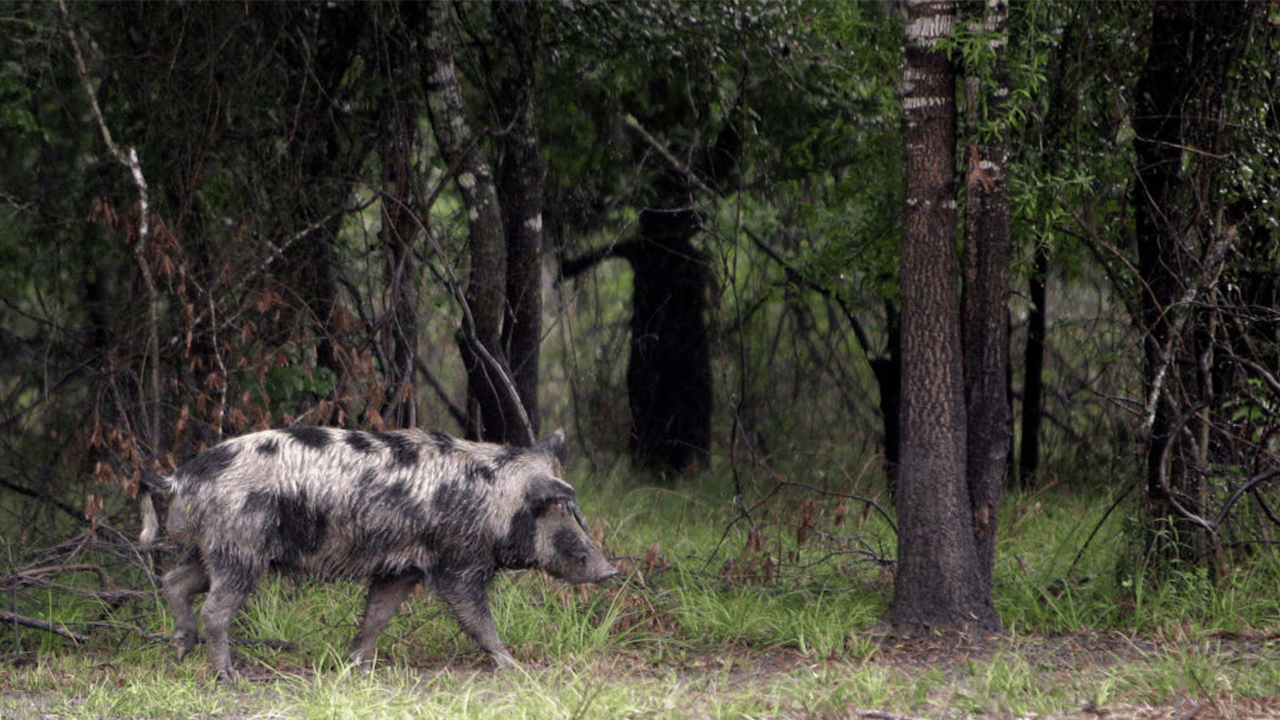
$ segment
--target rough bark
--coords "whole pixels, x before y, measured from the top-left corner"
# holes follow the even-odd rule
[[[925,627],[964,628],[994,630],[1000,627],[980,566],[966,477],[966,427],[957,258],[954,234],[956,215],[954,176],[955,120],[954,72],[944,52],[935,49],[938,40],[951,34],[955,20],[954,2],[913,2],[908,6],[903,133],[906,159],[903,246],[901,264],[903,394],[902,399],[902,455],[899,467],[899,521],[898,568],[888,620],[902,633]]]
[[[634,276],[633,286],[630,354],[627,371],[630,424],[629,450],[636,465],[663,473],[676,474],[704,466],[709,456],[712,397],[709,348],[703,317],[707,279],[701,257],[690,241],[692,234],[675,228],[663,233],[642,215],[641,229],[648,234],[562,262],[561,274],[568,279],[586,271],[602,260],[618,257],[631,263]],[[651,211],[649,218],[662,215]]]
[[[646,210],[640,216],[641,241],[630,247],[626,256],[633,268],[633,312],[631,320],[631,346],[627,372],[627,382],[631,421],[630,451],[637,465],[660,471],[680,473],[705,466],[709,458],[712,394],[709,343],[704,323],[707,277],[704,261],[690,240],[699,225],[697,220],[671,218],[674,213]]]

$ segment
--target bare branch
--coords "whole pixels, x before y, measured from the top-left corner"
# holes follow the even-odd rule
[[[143,401],[142,408],[150,407],[147,427],[154,454],[158,455],[161,449],[160,424],[161,391],[159,369],[158,292],[154,277],[146,257],[147,245],[149,238],[149,203],[148,188],[135,147],[129,147],[127,153],[115,143],[97,100],[72,23],[64,0],[58,0],[58,7],[66,25],[67,34],[73,50],[80,79],[107,147],[118,162],[129,169],[139,193],[139,210],[138,237],[133,249],[147,292],[147,333],[150,402]]]
[[[507,394],[512,406],[517,410],[520,422],[525,431],[529,445],[535,442],[532,423],[511,377],[504,366],[488,351],[475,333],[475,321],[468,302],[451,264],[435,236],[414,212],[408,213],[424,234],[433,251],[442,264],[447,285],[462,310],[464,318],[460,332],[473,351],[484,360]],[[398,202],[397,198],[387,198],[394,202]]]
[[[78,644],[88,643],[89,639],[86,635],[72,631],[61,624],[37,619],[0,609],[0,621],[46,631],[66,638]]]

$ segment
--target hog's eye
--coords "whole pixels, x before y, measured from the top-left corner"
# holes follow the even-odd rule
[[[587,548],[574,536],[572,532],[565,530],[560,530],[555,536],[554,541],[557,553],[580,563],[585,561],[587,557]]]

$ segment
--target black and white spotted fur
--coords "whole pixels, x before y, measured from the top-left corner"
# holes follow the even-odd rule
[[[529,449],[469,442],[440,433],[412,430],[381,433],[307,427],[258,432],[229,440],[197,455],[166,479],[153,476],[142,486],[143,546],[156,542],[159,524],[149,493],[152,488],[171,492],[167,532],[179,555],[179,563],[164,576],[164,596],[175,619],[178,658],[188,655],[198,637],[192,603],[199,593],[209,593],[201,611],[211,661],[221,680],[235,679],[226,629],[263,574],[271,570],[310,579],[369,578],[366,612],[354,642],[353,659],[366,664],[374,652],[377,637],[416,584],[427,580],[447,603],[462,626],[500,668],[516,664],[495,633],[486,588],[498,569],[539,568],[572,583],[597,582],[618,573],[588,535],[571,486],[560,478],[566,450],[563,433],[557,431]]]

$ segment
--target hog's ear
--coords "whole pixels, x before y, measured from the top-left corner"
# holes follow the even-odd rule
[[[559,429],[554,432],[539,440],[535,446],[537,450],[555,457],[562,467],[567,464],[567,448],[565,435],[563,429]]]

